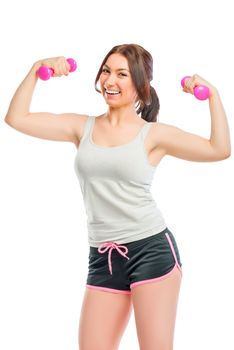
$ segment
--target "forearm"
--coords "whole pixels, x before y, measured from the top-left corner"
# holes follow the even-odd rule
[[[16,91],[12,99],[7,112],[5,119],[6,122],[11,122],[17,120],[26,116],[29,112],[31,102],[33,93],[38,79],[36,72],[40,66],[40,61],[39,61],[35,63],[34,64],[25,78],[19,86]]]
[[[210,142],[212,146],[215,150],[221,154],[225,154],[229,155],[231,152],[231,148],[229,128],[227,119],[225,111],[220,97],[217,89],[214,89],[210,98],[209,99],[209,105],[211,117],[211,129]]]

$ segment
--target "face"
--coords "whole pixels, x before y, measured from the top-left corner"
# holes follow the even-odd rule
[[[131,76],[127,59],[123,55],[115,53],[109,56],[106,62],[102,68],[102,72],[100,76],[100,87],[103,95],[107,104],[112,107],[116,108],[135,104],[137,96],[137,92],[134,86]]]

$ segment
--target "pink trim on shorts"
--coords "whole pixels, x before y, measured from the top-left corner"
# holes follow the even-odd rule
[[[115,293],[120,294],[131,294],[131,291],[125,291],[114,289],[101,287],[89,285],[87,283],[86,287],[92,289],[100,290],[102,291]]]
[[[167,278],[173,273],[176,268],[178,268],[177,264],[175,264],[172,270],[168,273],[160,277],[155,278],[141,281],[139,282],[135,282],[130,285],[130,287],[131,289],[138,285],[141,285],[149,283],[158,282],[159,282]]]
[[[182,276],[183,274],[182,270],[178,262],[177,258],[172,242],[168,233],[165,233],[165,234],[167,238],[171,249],[175,260],[177,266],[181,273]]]

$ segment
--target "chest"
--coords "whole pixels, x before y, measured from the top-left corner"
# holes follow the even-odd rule
[[[96,120],[90,131],[90,142],[95,146],[105,149],[109,148],[112,150],[118,149],[119,147],[130,144],[137,138],[145,124],[138,125],[124,128],[109,128]],[[143,145],[148,164],[153,167],[157,166],[164,156],[165,154],[164,150],[160,148],[157,142],[157,135],[159,132],[157,123],[152,123],[150,128],[144,138]],[[80,146],[77,144],[77,148]]]

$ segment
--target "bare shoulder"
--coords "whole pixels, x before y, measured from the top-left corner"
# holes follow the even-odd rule
[[[169,134],[171,129],[171,125],[159,122],[154,122],[151,129],[151,136],[154,147],[158,147],[163,148],[163,141],[168,134]]]
[[[154,125],[155,131],[156,131],[161,134],[162,133],[171,132],[169,131],[177,128],[172,125],[160,122],[155,122]]]
[[[158,147],[159,146],[162,145],[164,140],[171,137],[180,131],[180,129],[172,125],[159,122],[155,122],[153,126],[154,133],[153,131],[154,137],[154,141]]]
[[[158,122],[154,122],[152,128],[150,138],[151,138],[151,142],[152,148],[156,148],[158,152],[160,152],[165,155],[170,153],[169,147],[171,147],[171,143],[172,145],[173,143],[172,148],[174,147],[176,142],[177,142],[178,136],[182,130],[172,125],[164,123]]]

